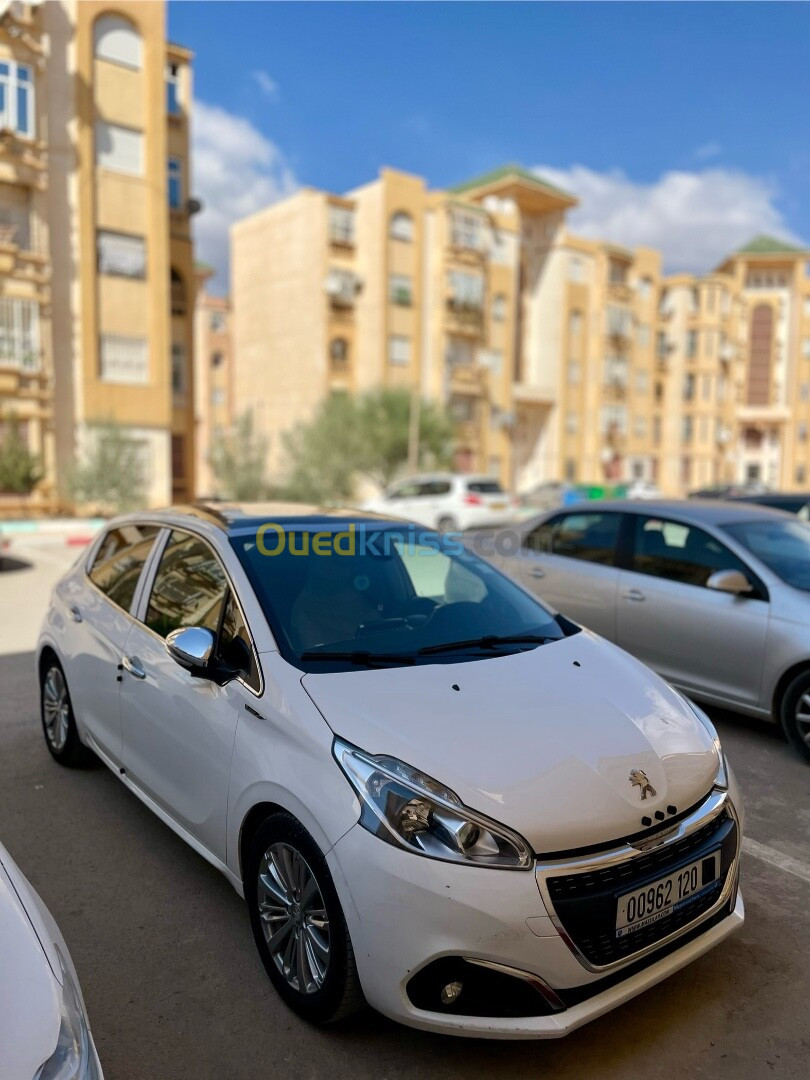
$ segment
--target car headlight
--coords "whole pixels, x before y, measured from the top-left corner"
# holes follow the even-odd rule
[[[475,866],[520,869],[531,868],[533,859],[530,847],[518,834],[464,806],[458,796],[428,776],[395,758],[368,754],[336,738],[333,747],[335,758],[360,798],[361,806],[360,824],[382,839],[423,856]]]
[[[712,722],[702,709],[689,699],[682,698],[693,712],[709,734],[714,744],[719,760],[718,772],[714,782],[714,787],[721,790],[728,790],[728,767],[719,736]]]
[[[61,999],[61,1021],[57,1044],[53,1053],[37,1072],[33,1080],[102,1080],[80,994],[61,952],[57,947],[62,976]]]

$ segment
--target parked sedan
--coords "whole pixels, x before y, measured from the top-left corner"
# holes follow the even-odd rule
[[[789,741],[808,762],[810,754],[810,527],[786,514],[750,504],[696,500],[687,502],[658,502],[649,507],[630,502],[603,503],[569,508],[522,525],[519,544],[498,562],[544,600],[639,658],[692,698],[780,722]]]
[[[728,497],[729,501],[751,503],[785,511],[798,517],[804,521],[810,520],[810,493],[790,493],[764,492],[759,494],[733,495]]]
[[[500,525],[512,519],[516,512],[515,503],[496,478],[469,474],[438,473],[409,478],[395,483],[380,495],[363,504],[364,510],[405,518],[441,532],[462,531],[469,529]]]
[[[0,844],[0,1077],[9,1080],[102,1080],[102,1073],[93,1041],[76,973],[65,942],[48,910],[4,848]]]
[[[220,508],[126,516],[113,522],[55,588],[37,651],[44,737],[55,760],[70,766],[94,751],[145,804],[228,878],[246,900],[256,944],[267,973],[284,1001],[312,1022],[335,1021],[367,1001],[382,1013],[418,1028],[487,1037],[552,1037],[564,1034],[661,980],[725,938],[744,921],[738,878],[742,818],[739,793],[709,718],[636,660],[549,609],[462,544],[389,519],[302,508]]]

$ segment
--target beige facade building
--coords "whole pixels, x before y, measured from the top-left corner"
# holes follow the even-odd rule
[[[207,284],[214,272],[212,268],[198,264],[196,273],[197,289],[194,322],[194,349],[195,441],[196,463],[194,468],[197,497],[205,497],[215,493],[216,487],[209,459],[211,450],[219,436],[226,434],[234,421],[233,394],[232,333],[230,303],[228,298],[208,293]]]
[[[810,254],[765,237],[736,252],[708,276],[663,276],[660,253],[647,248],[629,249],[572,235],[565,218],[576,199],[516,166],[508,166],[447,191],[430,191],[421,178],[385,168],[374,182],[340,197],[309,188],[237,224],[232,231],[234,414],[252,408],[259,427],[272,441],[272,468],[282,470],[281,434],[311,415],[326,392],[404,385],[446,405],[456,422],[456,464],[459,469],[488,471],[521,492],[550,479],[590,484],[648,481],[674,496],[696,487],[756,480],[785,489],[810,482],[810,279],[806,271]]]
[[[0,353],[0,410],[26,418],[29,445],[44,457],[47,473],[40,495],[64,506],[70,501],[68,479],[72,463],[108,420],[117,423],[138,449],[143,465],[147,502],[152,505],[190,497],[194,488],[193,309],[195,287],[189,217],[195,206],[189,195],[190,53],[166,42],[164,3],[53,0],[44,5],[11,4],[0,21],[0,92],[6,113],[0,139],[0,283],[5,350]]]

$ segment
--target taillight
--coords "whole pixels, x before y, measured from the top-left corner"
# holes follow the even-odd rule
[[[464,504],[472,506],[477,506],[482,505],[482,500],[480,495],[474,494],[467,494],[464,498]]]

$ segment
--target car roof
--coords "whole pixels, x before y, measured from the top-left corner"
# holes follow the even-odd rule
[[[795,516],[778,509],[750,503],[733,503],[723,500],[677,500],[653,499],[649,500],[587,500],[557,509],[554,513],[585,509],[619,511],[628,513],[666,516],[670,515],[696,524],[723,525],[756,520],[793,520]]]
[[[437,480],[448,480],[452,481],[459,480],[467,482],[498,481],[497,477],[490,474],[439,472],[432,473],[423,473],[400,478],[392,483],[391,487],[409,483],[434,481]]]
[[[163,523],[168,526],[176,526],[185,518],[202,523],[226,533],[231,533],[248,531],[268,522],[293,525],[312,526],[322,522],[326,526],[365,521],[382,523],[401,524],[402,520],[391,514],[383,514],[352,508],[324,507],[311,504],[278,501],[268,502],[212,502],[179,505],[158,510],[147,510],[127,514],[115,519],[111,524],[120,521],[149,521]]]

